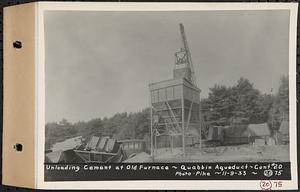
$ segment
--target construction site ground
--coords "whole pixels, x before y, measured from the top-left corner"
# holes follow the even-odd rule
[[[289,162],[289,145],[260,146],[244,145],[239,145],[237,146],[228,146],[206,147],[201,149],[200,147],[187,147],[185,151],[186,151],[185,156],[183,155],[182,148],[173,148],[172,150],[169,148],[161,148],[156,151],[155,155],[154,162],[234,162],[272,162],[276,161],[281,162]]]

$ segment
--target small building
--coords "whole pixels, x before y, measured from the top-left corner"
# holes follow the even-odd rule
[[[269,140],[271,135],[271,132],[269,127],[267,123],[262,123],[264,124],[249,124],[248,127],[250,135],[251,140],[255,146],[259,146],[268,145]]]
[[[212,144],[221,145],[236,145],[247,144],[252,143],[257,146],[266,145],[273,143],[274,143],[274,141],[270,141],[271,137],[271,132],[267,123],[262,123],[264,124],[235,124],[228,126],[214,126],[209,128],[208,131],[207,142]]]
[[[220,142],[224,145],[234,145],[247,144],[251,142],[251,135],[250,130],[249,130],[247,125],[245,124],[236,124],[229,126],[225,126],[223,132],[224,137],[223,138],[223,142]]]

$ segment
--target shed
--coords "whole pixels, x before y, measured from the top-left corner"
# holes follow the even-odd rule
[[[262,123],[264,124],[250,124],[248,125],[248,129],[249,129],[252,135],[251,136],[259,137],[270,136],[271,134],[271,132],[267,123]]]
[[[236,125],[226,126],[224,127],[223,132],[224,139],[223,140],[223,144],[228,145],[246,144],[250,142],[250,137],[251,135],[250,130],[249,130],[247,125],[243,124],[234,124]]]
[[[264,124],[250,124],[249,123],[248,128],[250,132],[250,136],[252,139],[254,145],[258,146],[267,145],[268,143],[268,139],[270,138],[271,132],[269,127],[267,123],[262,123]]]

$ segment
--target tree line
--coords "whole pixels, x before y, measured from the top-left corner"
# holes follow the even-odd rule
[[[136,138],[139,139],[147,139],[149,132],[150,112],[149,107],[139,112],[133,113],[118,113],[113,116],[109,118],[98,118],[92,119],[88,121],[81,121],[74,123],[69,122],[65,119],[63,119],[59,122],[55,122],[47,123],[45,132],[46,144],[45,148],[49,150],[54,143],[63,141],[66,139],[71,138],[77,136],[82,136],[87,141],[93,136],[107,135],[119,140]]]
[[[230,125],[234,123],[249,124],[268,123],[271,130],[278,130],[282,120],[288,120],[289,110],[289,89],[288,76],[281,76],[280,83],[278,90],[274,90],[269,93],[262,93],[254,87],[252,83],[247,78],[240,78],[235,85],[231,86],[219,85],[215,85],[209,89],[209,94],[207,98],[201,100],[201,118],[204,123],[209,126],[219,125],[220,126]],[[46,149],[49,149],[54,143],[63,141],[63,140],[77,136],[82,136],[87,140],[96,135],[109,135],[117,139],[149,139],[150,119],[150,109],[147,108],[139,112],[133,113],[118,113],[109,118],[97,118],[86,121],[81,121],[74,123],[68,122],[65,118],[58,122],[53,122],[47,123],[45,129]]]
[[[234,124],[251,124],[268,123],[270,128],[273,130],[278,130],[282,120],[288,120],[289,110],[289,97],[288,76],[282,76],[280,80],[278,91],[270,90],[270,93],[262,93],[254,87],[252,83],[247,78],[240,78],[234,86],[216,85],[209,90],[209,96],[201,101],[202,113],[202,117],[204,122],[209,125],[224,126]]]

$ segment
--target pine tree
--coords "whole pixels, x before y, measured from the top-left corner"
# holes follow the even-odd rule
[[[215,85],[214,87],[210,88],[210,92],[208,98],[201,101],[202,111],[202,117],[206,124],[213,125],[221,125],[221,126],[233,124],[237,124],[262,123],[267,122],[268,118],[269,111],[271,107],[272,103],[272,99],[271,95],[266,94],[262,95],[258,90],[254,88],[253,84],[246,78],[240,78],[237,82],[237,84],[232,87],[227,87],[223,85]]]
[[[233,113],[233,119],[240,123],[246,124],[251,123],[256,123],[257,119],[257,113],[259,113],[259,107],[257,102],[259,98],[260,92],[256,89],[254,89],[253,84],[250,83],[248,79],[244,78],[240,78],[237,83],[237,85],[233,87],[233,95],[235,98],[233,99],[235,102]]]
[[[271,126],[273,130],[278,130],[282,121],[285,120],[289,121],[289,83],[288,76],[282,76],[280,80],[280,84],[278,90],[278,91],[275,96],[274,99],[272,106],[269,113],[269,121],[268,121]]]

